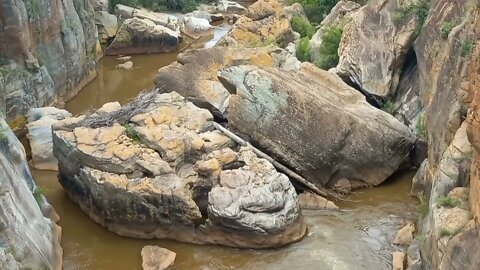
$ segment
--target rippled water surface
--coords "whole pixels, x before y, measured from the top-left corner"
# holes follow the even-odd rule
[[[40,186],[45,187],[46,195],[61,217],[60,225],[63,229],[62,246],[64,250],[64,270],[126,270],[141,269],[141,248],[145,245],[153,244],[167,248],[177,253],[177,258],[172,269],[192,270],[199,269],[271,269],[282,270],[299,269],[373,269],[390,269],[391,253],[395,248],[390,244],[394,234],[405,221],[414,219],[415,203],[408,193],[413,173],[408,172],[397,175],[385,184],[376,188],[360,191],[349,199],[355,202],[339,203],[343,211],[303,211],[309,226],[309,234],[300,242],[278,250],[243,250],[217,246],[202,246],[178,243],[170,240],[140,240],[121,237],[109,232],[89,219],[66,195],[57,180],[56,173],[32,170],[34,177]],[[135,96],[141,89],[150,89],[153,85],[153,79],[158,68],[169,64],[175,60],[176,53],[171,54],[139,55],[131,57],[135,66],[133,70],[119,70],[114,67],[121,62],[114,57],[106,57],[99,64],[99,76],[76,97],[67,104],[67,109],[76,114],[99,107],[106,102],[117,101],[124,103]],[[203,37],[190,47],[195,48],[210,46],[228,30],[228,26],[222,26],[212,33]]]

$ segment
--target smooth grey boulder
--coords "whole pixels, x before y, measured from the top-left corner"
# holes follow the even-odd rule
[[[245,65],[229,67],[219,72],[219,79],[234,94],[229,98],[228,117],[230,127],[247,136],[253,144],[263,149],[318,186],[333,187],[341,178],[346,178],[353,187],[378,185],[395,172],[408,156],[413,143],[409,129],[392,116],[369,105],[362,94],[345,84],[341,79],[330,73],[319,69],[308,63],[304,63],[298,72],[284,71],[272,68]]]

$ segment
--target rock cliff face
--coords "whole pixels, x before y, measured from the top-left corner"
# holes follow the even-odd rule
[[[23,124],[23,117],[30,108],[58,104],[72,97],[90,80],[96,75],[95,67],[97,36],[92,3],[88,0],[42,1],[18,0],[7,0],[0,3],[0,67],[0,101],[2,99],[7,121],[15,127]]]
[[[478,146],[477,101],[479,76],[478,59],[480,6],[478,1],[462,1],[439,0],[431,2],[429,13],[421,33],[414,46],[418,61],[420,91],[425,108],[425,122],[428,141],[428,158],[416,175],[414,189],[423,186],[424,209],[420,218],[421,232],[425,239],[418,244],[423,264],[423,269],[478,269],[480,255],[478,223],[477,219],[479,191],[478,187],[477,150]],[[468,121],[464,121],[468,111]],[[418,263],[410,267],[420,267]]]
[[[0,232],[0,269],[61,269],[62,263],[62,251],[59,244],[60,230],[55,223],[58,218],[46,201],[40,190],[35,184],[30,174],[23,147],[0,114]]]

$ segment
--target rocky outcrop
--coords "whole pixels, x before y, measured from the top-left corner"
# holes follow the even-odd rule
[[[420,246],[421,262],[423,269],[477,269],[479,262],[479,244],[478,222],[475,218],[478,200],[475,155],[476,139],[474,135],[477,127],[475,123],[476,106],[472,99],[475,94],[479,76],[478,69],[478,52],[473,51],[474,47],[478,46],[480,10],[478,2],[439,0],[432,2],[428,17],[420,35],[415,43],[415,50],[418,62],[420,90],[425,108],[425,122],[428,139],[428,159],[417,174],[415,189],[423,185],[423,213],[420,218],[420,233],[426,237]],[[447,24],[452,25],[450,30],[438,31]],[[470,113],[467,121],[464,120],[471,103]],[[418,268],[420,263],[418,260],[414,266]]]
[[[182,37],[179,31],[174,31],[166,27],[156,24],[148,19],[140,19],[135,17],[130,19],[125,20],[111,43],[106,50],[106,55],[138,54],[141,53],[154,53],[171,52],[176,50],[178,45],[182,41]]]
[[[281,71],[276,69],[251,66],[235,66],[220,71],[219,78],[233,94],[229,100],[228,114],[229,126],[248,136],[253,144],[265,149],[271,155],[285,162],[292,169],[319,186],[333,187],[340,179],[347,179],[352,187],[378,185],[391,175],[407,157],[413,143],[408,128],[389,115],[370,106],[362,95],[342,82],[339,78],[310,64],[304,64],[298,72]]]
[[[250,6],[246,14],[236,21],[229,33],[219,41],[218,46],[239,47],[258,47],[268,45],[276,42],[289,43],[287,41],[293,37],[293,32],[290,26],[290,22],[285,11],[280,3],[275,0],[260,0]]]
[[[60,230],[55,223],[58,218],[42,194],[40,188],[36,186],[30,174],[23,147],[8,126],[1,115],[0,118],[0,226],[1,230],[0,237],[0,269],[62,269],[62,251],[59,244]]]
[[[45,107],[43,108],[37,108],[29,110],[27,121],[28,122],[27,126],[28,132],[27,136],[30,145],[32,158],[32,166],[37,169],[44,170],[58,170],[57,161],[53,155],[52,148],[53,148],[52,139],[52,130],[51,125],[72,115],[65,110],[58,109],[53,107]]]
[[[402,10],[409,10],[415,1],[405,1],[401,6],[394,0],[372,0],[351,16],[351,21],[344,27],[342,39],[339,50],[340,59],[336,70],[339,75],[346,80],[358,86],[366,95],[381,98],[387,98],[393,96],[398,85],[399,79],[406,55],[416,36],[416,32],[419,22],[412,12]]]
[[[6,119],[12,126],[17,127],[25,123],[24,116],[30,108],[48,106],[54,104],[59,104],[72,97],[88,82],[96,76],[95,66],[97,38],[97,30],[93,19],[94,13],[92,3],[88,1],[79,1],[67,0],[59,2],[51,0],[45,1],[7,0],[0,3],[0,20],[2,24],[0,31],[0,40],[5,41],[0,43],[0,96],[0,100],[4,100],[4,107],[0,111],[6,111]]]
[[[231,140],[220,132],[213,129],[212,123],[213,117],[207,110],[198,108],[176,93],[162,94],[152,92],[140,96],[119,110],[108,113],[98,112],[92,115],[67,119],[55,125],[53,133],[54,153],[59,161],[59,179],[69,196],[94,220],[121,235],[142,238],[169,238],[184,242],[204,244],[219,244],[238,247],[261,248],[281,246],[301,239],[306,234],[306,226],[302,219],[295,191],[287,176],[277,172],[271,163],[256,156],[251,149],[244,147],[240,148]]]
[[[98,11],[96,12],[95,13],[95,23],[97,27],[98,31],[98,35],[100,44],[104,46],[104,47],[108,45],[108,44],[115,36],[118,29],[118,23],[117,18],[116,16],[105,11]]]
[[[221,69],[242,63],[260,66],[275,67],[283,68],[288,58],[287,52],[277,48],[260,48],[254,49],[234,48],[214,47],[214,48],[194,50],[189,50],[178,55],[176,62],[160,69],[155,80],[156,86],[160,92],[168,92],[175,91],[185,97],[199,107],[208,109],[217,117],[224,118],[230,94],[218,79],[217,73]]]
[[[115,7],[115,12],[118,17],[122,20],[131,19],[131,18],[146,19],[151,21],[158,25],[166,27],[174,31],[179,31],[182,26],[181,21],[175,16],[169,14],[163,13],[153,12],[149,10],[142,8],[135,8],[119,4],[118,3]]]

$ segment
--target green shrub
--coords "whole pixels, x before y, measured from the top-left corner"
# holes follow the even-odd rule
[[[327,70],[338,65],[339,59],[338,51],[343,32],[343,30],[340,26],[336,25],[332,25],[326,28],[322,38],[322,42],[318,50],[319,56],[315,63],[319,67],[325,70]]]
[[[38,205],[41,206],[43,196],[45,191],[42,187],[36,186],[33,191],[32,193]]]
[[[418,137],[422,138],[426,138],[427,136],[425,124],[424,120],[424,116],[422,113],[417,120],[416,126],[417,132]]]
[[[450,34],[451,30],[453,29],[454,25],[451,21],[445,21],[447,22],[443,22],[440,29],[441,36],[443,39],[447,39],[449,34]]]
[[[417,196],[417,197],[419,200],[419,204],[417,207],[417,212],[419,215],[419,216],[423,218],[424,217],[428,214],[429,209],[428,202],[426,199],[424,194],[422,193],[424,192],[420,192]]]
[[[467,39],[468,40],[463,41],[461,45],[461,55],[464,57],[466,57],[470,55],[473,48],[473,44],[471,40]]]
[[[462,203],[457,199],[456,199],[446,196],[442,196],[437,199],[437,202],[440,206],[452,208],[460,205]]]
[[[388,113],[393,115],[395,111],[396,107],[394,102],[390,100],[383,102],[382,107],[383,110]]]
[[[131,138],[134,144],[142,144],[142,141],[139,135],[135,129],[134,128],[132,124],[128,123],[127,123],[122,126],[125,128],[127,137]]]
[[[445,228],[441,228],[440,233],[440,237],[444,237],[447,236],[452,237],[458,234],[461,230],[461,229],[454,230],[450,230]]]
[[[329,13],[332,8],[336,5],[339,0],[288,0],[289,4],[298,3],[302,4],[306,14],[310,21],[314,23],[319,24]]]
[[[194,0],[109,0],[109,5],[112,10],[116,6],[114,5],[121,4],[127,5],[133,7],[139,7],[139,6],[156,11],[165,11],[169,10],[176,11],[180,11],[184,13],[187,13],[195,10],[197,6],[197,2]]]
[[[301,39],[297,45],[296,51],[296,55],[298,59],[302,62],[306,62],[311,61],[311,57],[310,53],[309,48],[310,41],[308,37],[305,37]]]
[[[418,23],[415,33],[419,35],[426,19],[427,18],[430,6],[429,5],[429,0],[422,0],[416,3],[412,3],[406,7],[402,7],[392,15],[394,21],[398,24],[403,24],[408,18],[415,17],[418,19]]]
[[[302,36],[300,37],[306,37],[310,38],[314,35],[315,31],[315,27],[307,20],[301,16],[295,15],[292,19],[291,23],[292,27],[293,30],[297,32]]]

